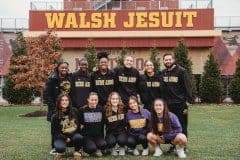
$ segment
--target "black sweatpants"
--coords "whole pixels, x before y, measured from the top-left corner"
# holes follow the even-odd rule
[[[106,135],[105,139],[107,143],[107,147],[109,148],[113,148],[117,143],[120,147],[123,147],[127,145],[127,138],[128,138],[126,133],[122,132],[124,133],[115,134],[111,133]]]
[[[54,146],[56,150],[57,153],[63,153],[65,152],[67,147],[74,147],[75,149],[75,151],[79,151],[82,145],[83,141],[83,136],[78,133],[77,133],[73,135],[74,136],[70,138],[71,140],[71,142],[67,143],[63,138],[59,138],[55,140],[54,141]]]
[[[85,152],[89,154],[91,154],[95,152],[96,152],[97,149],[103,150],[107,148],[107,144],[104,138],[100,137],[95,138],[89,137],[84,137],[83,149],[84,151]]]
[[[141,144],[144,150],[145,149],[148,147],[148,143],[146,135],[130,135],[132,134],[128,135],[127,144],[128,147],[132,149],[137,148],[135,147],[139,144]]]
[[[187,138],[188,134],[188,130],[187,132],[188,122],[188,107],[186,103],[177,103],[175,104],[168,104],[169,111],[173,113],[177,116],[182,127],[182,133],[186,135]]]

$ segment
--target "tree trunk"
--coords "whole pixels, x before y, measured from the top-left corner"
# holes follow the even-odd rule
[[[41,97],[40,95],[41,98],[40,111],[44,110],[43,109],[43,89],[41,89],[40,93]]]

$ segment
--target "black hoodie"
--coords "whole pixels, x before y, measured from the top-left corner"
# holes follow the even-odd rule
[[[79,109],[81,107],[82,107],[87,104],[87,99],[91,90],[91,77],[87,73],[83,73],[83,72],[78,71],[74,73],[73,74],[74,90],[73,88],[74,95],[74,99],[73,106]]]
[[[139,94],[143,103],[145,103],[147,99],[146,94],[147,93],[145,85],[145,81],[142,79],[141,78],[138,70],[134,68],[118,67],[114,69],[116,80],[116,89],[120,95],[125,105],[128,106],[128,101],[130,96],[136,96]]]
[[[69,118],[69,114],[67,113],[64,114],[62,118],[59,118],[57,114],[55,114],[52,116],[51,123],[51,132],[53,136],[53,139],[61,139],[66,140],[66,138],[71,138],[75,135],[74,134],[79,132],[79,125],[80,127],[78,113],[77,109],[73,108],[72,112],[72,119]]]
[[[99,100],[99,105],[104,106],[106,105],[107,100],[110,93],[114,91],[115,87],[115,76],[113,71],[112,70],[108,70],[106,74],[104,75],[101,74],[100,71],[97,71],[92,74],[91,79],[91,84],[92,90],[98,94]]]
[[[81,128],[81,133],[83,136],[87,136],[91,138],[103,138],[104,136],[104,120],[105,120],[103,111],[103,107],[98,105],[97,106],[96,108],[89,108],[89,106],[87,105],[79,109],[79,116],[80,124],[83,125],[83,128]]]
[[[185,69],[182,67],[178,65],[176,65],[173,69],[169,70],[165,69],[162,71],[163,81],[163,94],[164,98],[167,102],[169,105],[174,104],[184,103],[187,101],[191,101],[192,97],[191,84],[187,73]]]
[[[146,104],[145,103],[144,107],[147,108],[150,112],[152,104],[155,99],[158,98],[162,98],[161,87],[162,87],[161,84],[162,86],[161,78],[161,74],[160,72],[158,73],[154,73],[154,75],[150,77],[150,76],[146,75],[148,74],[146,73],[143,75],[141,75],[142,79],[144,79],[146,81],[146,85],[148,92],[148,100]]]

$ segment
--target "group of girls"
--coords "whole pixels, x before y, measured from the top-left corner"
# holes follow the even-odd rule
[[[102,156],[104,150],[110,150],[112,155],[125,155],[125,149],[128,148],[135,155],[140,155],[139,151],[136,146],[142,144],[142,155],[149,155],[148,142],[154,147],[155,151],[154,156],[159,156],[163,153],[159,144],[167,143],[176,144],[180,146],[176,153],[181,159],[187,156],[182,148],[186,147],[187,139],[185,135],[181,133],[182,129],[177,117],[173,113],[169,112],[165,102],[162,99],[159,74],[154,72],[154,67],[151,61],[144,62],[145,72],[142,76],[133,65],[133,57],[129,55],[124,56],[123,66],[118,67],[113,70],[108,70],[108,58],[105,52],[98,55],[98,69],[90,76],[88,73],[88,64],[86,59],[81,59],[79,63],[79,70],[72,74],[68,74],[68,62],[59,62],[54,73],[50,75],[46,84],[45,100],[48,105],[48,121],[51,121],[52,146],[52,150],[56,151],[58,158],[62,156],[68,146],[74,146],[75,150],[74,155],[76,159],[81,157],[81,153],[94,154],[98,156]],[[140,104],[138,94],[145,107],[143,108]],[[79,152],[80,148],[83,152]]]
[[[59,158],[65,153],[67,146],[73,146],[75,150],[74,155],[74,159],[79,159],[84,152],[90,155],[102,156],[105,150],[110,150],[112,156],[124,156],[127,148],[132,150],[133,155],[137,156],[141,154],[143,156],[149,155],[149,151],[148,142],[154,147],[154,152],[153,156],[161,156],[163,152],[162,151],[160,145],[166,143],[171,143],[179,146],[177,152],[178,158],[185,158],[184,147],[186,147],[187,139],[185,135],[181,133],[182,129],[177,117],[173,113],[169,112],[164,100],[160,99],[155,99],[150,113],[147,109],[142,108],[137,97],[131,95],[128,102],[129,108],[127,112],[119,94],[115,92],[110,93],[105,107],[98,105],[98,95],[94,92],[90,92],[87,101],[87,105],[77,110],[72,107],[70,99],[68,95],[60,95],[57,100],[57,112],[53,115],[51,123],[54,142],[54,146],[57,152],[57,157]],[[137,146],[139,144],[142,146],[141,153]],[[83,152],[79,152],[81,148]]]

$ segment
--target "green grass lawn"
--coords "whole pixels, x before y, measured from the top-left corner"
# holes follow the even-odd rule
[[[239,140],[240,132],[240,106],[232,105],[194,105],[190,107],[189,114],[189,143],[188,145],[189,151],[187,159],[195,160],[210,159],[214,160],[218,159],[233,160],[240,160],[240,138]],[[54,156],[49,155],[50,147],[50,124],[47,122],[45,117],[37,118],[28,118],[18,117],[18,115],[36,111],[39,107],[0,107],[0,160],[41,160],[54,159]],[[156,158],[151,156],[145,157],[141,157],[141,159],[161,159],[165,160],[178,159],[175,155],[169,155],[165,153],[161,158]],[[124,157],[114,158],[115,159],[137,159],[133,156],[129,155]],[[114,157],[108,156],[96,159],[111,159]],[[164,145],[162,150],[166,151],[169,145]],[[93,158],[84,158],[82,159],[91,159]],[[71,157],[66,158],[71,160]]]

